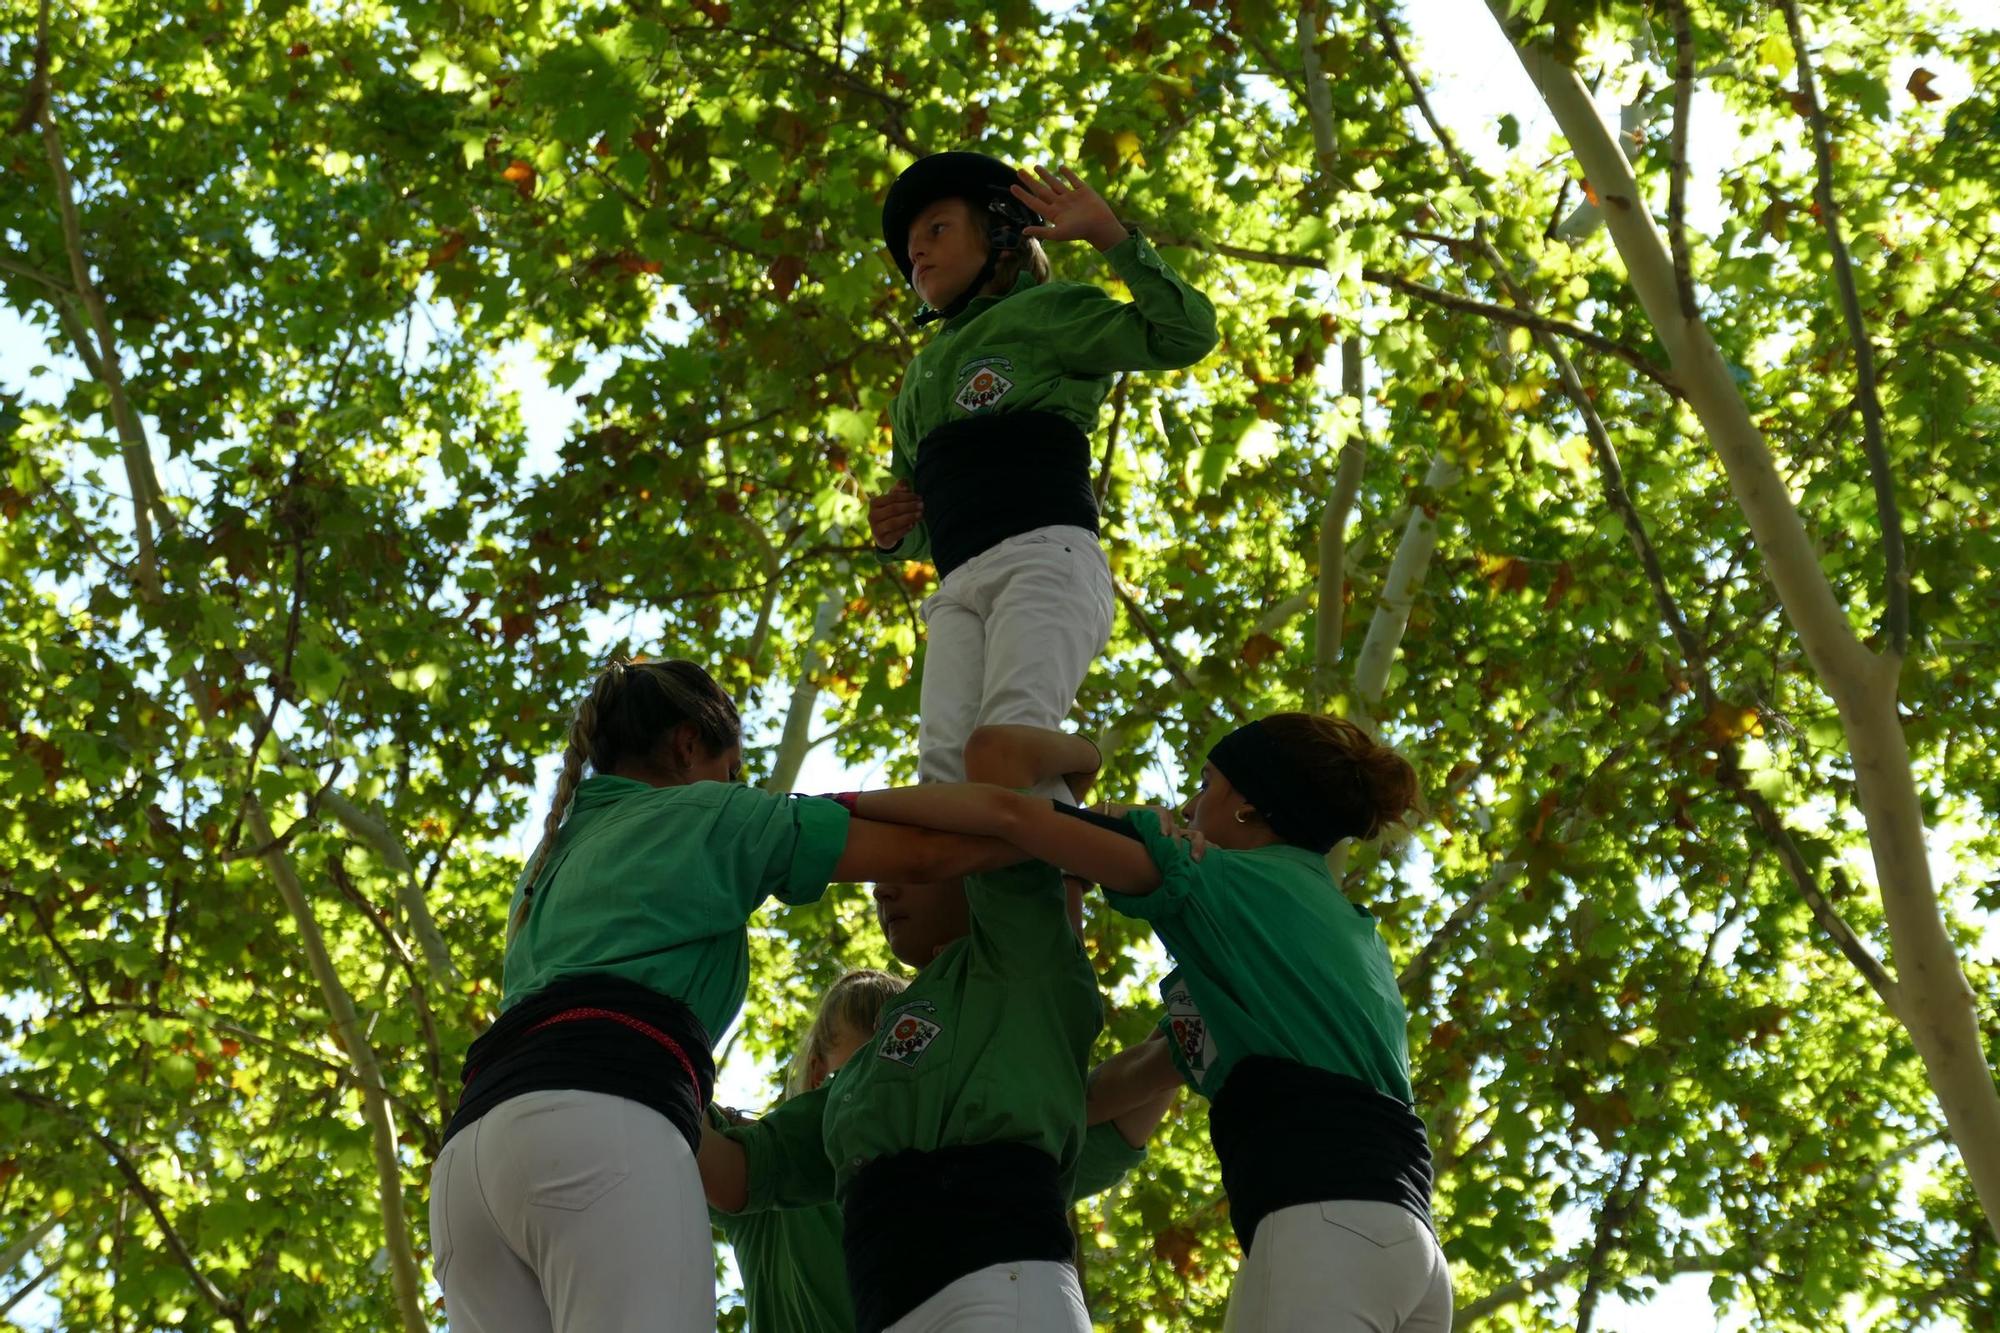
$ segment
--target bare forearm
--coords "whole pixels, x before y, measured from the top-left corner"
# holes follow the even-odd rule
[[[1133,1148],[1144,1148],[1171,1107],[1178,1088],[1178,1082],[1175,1087],[1157,1095],[1125,1112],[1114,1117],[1112,1123],[1125,1142]]]
[[[1147,1135],[1163,1115],[1182,1079],[1171,1058],[1165,1040],[1156,1033],[1145,1041],[1111,1057],[1092,1070],[1087,1088],[1086,1121],[1091,1125],[1117,1120],[1123,1133],[1127,1115],[1142,1119],[1148,1110],[1156,1107],[1146,1128]],[[1134,1141],[1130,1133],[1125,1134],[1129,1143]]]
[[[912,825],[954,833],[1005,838],[1017,824],[1025,798],[1003,787],[974,784],[929,784],[921,786],[862,792],[857,795],[854,813],[861,818],[886,823]]]
[[[723,1212],[734,1213],[742,1211],[748,1203],[748,1170],[746,1153],[740,1145],[704,1123],[697,1159],[698,1169],[708,1204]]]

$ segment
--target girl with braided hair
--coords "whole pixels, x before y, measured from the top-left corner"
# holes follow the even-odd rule
[[[715,1078],[710,1041],[737,1017],[749,982],[746,920],[767,897],[794,905],[816,901],[832,881],[947,877],[1019,859],[997,842],[859,820],[834,800],[788,797],[740,785],[740,724],[735,706],[703,669],[687,661],[611,662],[575,708],[552,810],[512,901],[499,1020],[468,1049],[459,1105],[432,1173],[433,1260],[456,1333],[557,1333],[615,1329],[712,1330],[715,1318],[711,1235],[694,1154]]]

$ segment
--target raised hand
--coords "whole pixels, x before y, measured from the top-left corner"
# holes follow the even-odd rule
[[[1088,241],[1100,251],[1109,250],[1127,238],[1127,234],[1106,201],[1067,166],[1062,166],[1060,177],[1038,166],[1032,175],[1026,168],[1016,171],[1022,183],[1010,187],[1016,198],[1043,216],[1047,225],[1025,227],[1022,235],[1047,242],[1078,239]]]

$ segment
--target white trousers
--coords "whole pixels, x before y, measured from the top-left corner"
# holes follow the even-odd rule
[[[1060,729],[1092,663],[1108,642],[1115,602],[1108,562],[1096,536],[1083,528],[1055,525],[1008,538],[953,570],[920,608],[927,627],[927,648],[920,693],[919,782],[964,782],[963,750],[974,728],[985,724],[1014,724]],[[1069,791],[1060,779],[1051,779],[1034,793],[1069,801]]]
[[[888,1328],[884,1333],[1090,1333],[1091,1326],[1075,1268],[1066,1262],[1023,1261],[993,1265],[956,1279]]]
[[[1432,1231],[1409,1211],[1387,1203],[1348,1200],[1291,1206],[1268,1214],[1259,1224],[1250,1253],[1237,1274],[1224,1326],[1226,1333],[1448,1333],[1453,1312],[1449,1266]]]
[[[662,1115],[634,1101],[595,1092],[548,1091],[520,1095],[497,1106],[446,1144],[433,1169],[430,1209],[434,1271],[443,1290],[451,1333],[714,1333],[715,1318],[712,1234],[695,1159],[685,1140]]]

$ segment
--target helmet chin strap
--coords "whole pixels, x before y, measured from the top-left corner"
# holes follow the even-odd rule
[[[923,306],[915,320],[916,327],[922,327],[930,323],[956,317],[982,292],[994,276],[999,258],[1004,253],[1012,253],[1014,246],[1009,246],[1003,251],[998,242],[1002,231],[996,227],[985,260],[977,274],[958,296],[941,309]]]

